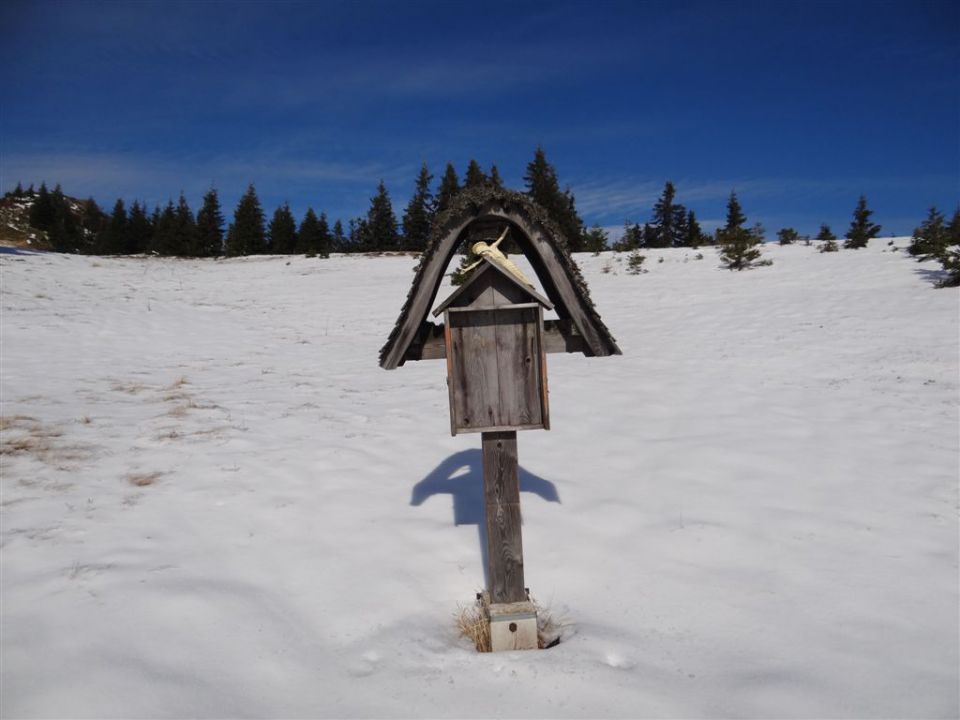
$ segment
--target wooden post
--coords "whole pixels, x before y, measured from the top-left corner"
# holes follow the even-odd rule
[[[489,586],[490,602],[495,604],[522,602],[527,600],[524,582],[516,431],[482,433],[483,476],[488,552]]]

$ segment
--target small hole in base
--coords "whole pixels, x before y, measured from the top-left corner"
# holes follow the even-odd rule
[[[509,628],[510,632],[516,632],[517,630],[517,624],[513,622],[509,623]]]

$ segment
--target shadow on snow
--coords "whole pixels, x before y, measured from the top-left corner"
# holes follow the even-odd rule
[[[489,588],[487,540],[484,506],[482,452],[478,449],[471,449],[452,454],[413,487],[410,506],[418,506],[434,495],[449,494],[453,496],[454,525],[477,525],[485,586]],[[532,493],[547,501],[561,503],[555,484],[519,467],[519,482],[520,492]]]

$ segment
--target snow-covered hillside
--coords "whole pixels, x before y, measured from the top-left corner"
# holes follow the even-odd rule
[[[931,271],[876,239],[867,250],[820,254],[812,246],[766,247],[774,266],[736,274],[719,269],[714,249],[649,251],[645,275],[631,277],[611,255],[578,258],[600,311],[625,354],[612,358],[549,355],[552,431],[519,434],[526,580],[536,598],[567,623],[561,645],[541,652],[479,655],[457,635],[452,614],[481,587],[479,436],[450,437],[443,361],[419,362],[385,373],[376,360],[413,278],[409,257],[259,258],[214,261],[3,254],[2,262],[2,717],[624,717],[957,717],[958,700],[958,294],[932,288]]]

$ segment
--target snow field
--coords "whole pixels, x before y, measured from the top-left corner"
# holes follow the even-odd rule
[[[578,257],[598,307],[625,354],[615,358],[549,355],[552,431],[519,434],[527,586],[567,624],[562,644],[546,652],[479,655],[455,633],[453,613],[482,586],[479,436],[450,437],[444,364],[427,360],[384,373],[375,362],[412,281],[413,258],[255,258],[213,261],[2,254],[2,667],[2,717],[956,717],[958,713],[958,326],[957,291],[933,289],[927,269],[876,239],[867,250],[819,254],[814,246],[765,247],[774,265],[739,274],[720,270],[713,249],[647,251],[646,274],[632,277],[612,254]]]

